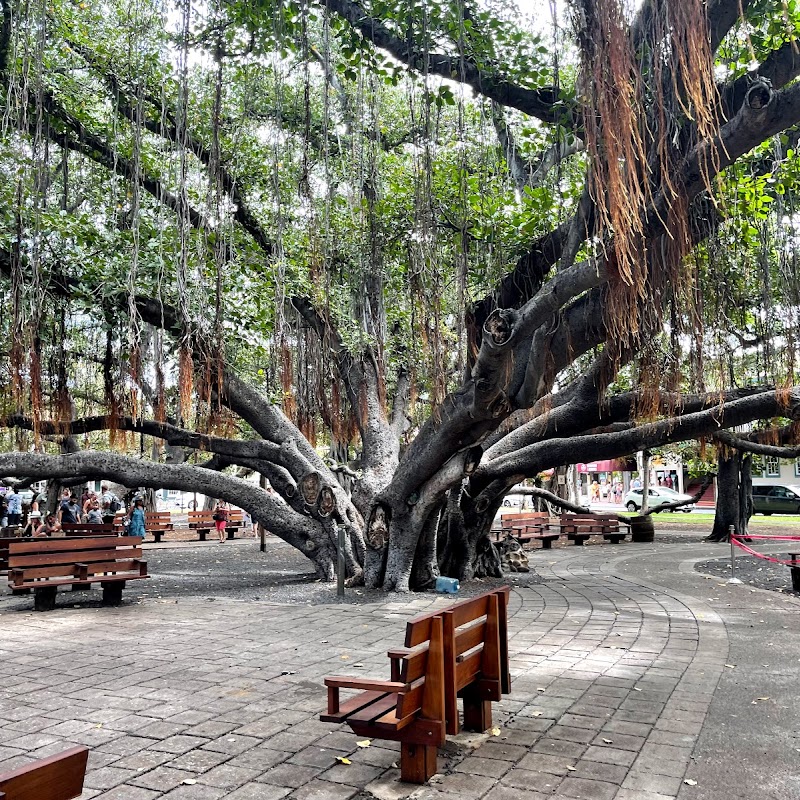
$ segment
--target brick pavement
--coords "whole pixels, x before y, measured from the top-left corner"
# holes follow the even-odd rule
[[[402,642],[405,619],[421,611],[450,604],[451,599],[424,594],[359,605],[286,605],[191,598],[115,608],[61,608],[45,614],[18,611],[0,599],[0,668],[6,677],[0,688],[0,770],[81,743],[91,748],[84,798],[119,800],[280,800],[339,800],[375,798],[538,800],[552,797],[575,800],[664,800],[678,795],[727,653],[727,636],[718,614],[699,600],[613,574],[613,560],[654,550],[602,546],[538,553],[532,560],[542,583],[519,579],[510,599],[511,696],[495,707],[499,736],[463,734],[450,740],[440,756],[440,773],[424,788],[398,782],[398,747],[382,740],[360,750],[351,731],[316,720],[325,703],[323,676],[346,673],[387,678],[386,650]],[[335,763],[338,755],[350,756],[351,766]]]

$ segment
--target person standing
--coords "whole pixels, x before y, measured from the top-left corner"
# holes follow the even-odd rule
[[[145,521],[144,502],[142,498],[137,498],[134,503],[129,515],[129,523],[127,531],[127,536],[138,536],[144,538],[146,534]]]
[[[21,523],[22,509],[22,501],[21,496],[17,493],[15,488],[11,487],[8,493],[6,494],[8,523],[9,526],[17,526]]]
[[[228,517],[228,510],[227,505],[224,500],[219,500],[216,505],[213,516],[217,533],[219,538],[219,542],[224,543],[226,536],[226,525]]]
[[[100,505],[102,509],[103,522],[106,524],[113,524],[116,513],[121,509],[121,503],[118,497],[109,489],[108,485],[103,484],[101,487]]]
[[[66,524],[76,524],[80,522],[81,510],[74,492],[66,501],[62,501],[59,513],[59,521],[61,525]]]

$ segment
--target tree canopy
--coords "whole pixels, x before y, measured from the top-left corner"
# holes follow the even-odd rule
[[[235,502],[307,555],[323,578],[333,577],[336,525],[347,527],[349,580],[399,590],[429,585],[439,572],[464,578],[501,569],[486,532],[504,495],[516,482],[550,468],[697,438],[727,449],[795,445],[799,395],[795,383],[800,297],[794,200],[800,168],[797,146],[800,117],[800,9],[778,0],[646,0],[633,12],[617,0],[577,1],[528,16],[510,0],[474,5],[463,0],[259,0],[252,2],[23,3],[1,0],[0,77],[3,86],[0,170],[0,278],[4,288],[0,475],[24,479],[110,477],[130,485],[194,489]],[[232,466],[262,474],[276,491],[268,494],[231,473]]]

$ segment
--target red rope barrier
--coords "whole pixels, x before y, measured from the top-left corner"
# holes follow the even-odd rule
[[[785,560],[776,558],[762,554],[754,550],[741,541],[738,534],[732,535],[732,542],[743,551],[756,557],[772,563],[780,564],[790,566],[799,566],[800,562],[789,559]],[[764,540],[793,541],[800,541],[800,536],[772,536],[748,534],[746,538]]]

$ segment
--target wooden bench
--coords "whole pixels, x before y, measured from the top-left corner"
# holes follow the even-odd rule
[[[74,590],[91,588],[94,583],[100,583],[103,590],[103,605],[119,605],[126,581],[147,577],[147,562],[142,559],[141,537],[91,537],[77,538],[62,538],[23,540],[9,544],[9,586],[13,594],[34,592],[34,608],[38,611],[52,610],[55,606],[58,585],[71,585]]]
[[[0,537],[0,572],[6,573],[8,569],[9,543],[18,542],[23,540],[19,537]]]
[[[512,512],[501,514],[499,527],[495,524],[490,531],[495,535],[495,541],[499,541],[503,538],[507,537],[513,525],[523,518],[528,518],[533,517],[536,512]]]
[[[188,528],[197,530],[200,541],[206,541],[206,536],[210,531],[215,529],[215,523],[212,510],[206,510],[202,511],[188,511]],[[227,539],[232,540],[235,538],[235,534],[239,529],[244,527],[243,512],[234,510],[228,510],[228,519],[226,523],[226,533]]]
[[[566,513],[560,516],[560,526],[561,532],[577,545],[582,546],[591,535],[600,535],[616,544],[623,540],[628,533],[620,530],[620,519],[614,514],[586,514],[582,515]],[[622,525],[627,524],[623,520]]]
[[[152,533],[155,542],[160,543],[162,538],[165,533],[174,530],[174,525],[169,512],[145,512],[145,528],[147,533]]]
[[[507,536],[516,539],[523,547],[526,542],[540,540],[543,549],[551,549],[553,541],[559,540],[560,532],[551,530],[551,522],[549,512],[530,512],[522,515],[517,515],[507,523],[504,523],[504,530]]]
[[[508,586],[440,610],[418,616],[407,623],[404,648],[389,651],[392,678],[388,682],[336,676],[324,679],[328,690],[328,710],[319,719],[333,723],[345,722],[360,736],[401,742],[401,780],[414,783],[425,783],[437,770],[437,747],[444,744],[446,732],[457,733],[459,729],[457,698],[461,695],[464,705],[464,728],[483,731],[491,726],[491,702],[510,690],[507,649],[507,608]],[[358,689],[362,692],[340,704],[339,692],[341,688]]]
[[[417,616],[407,623],[405,647],[388,651],[392,665],[392,680],[399,679],[398,662],[414,645],[428,617],[439,616],[443,618],[444,636],[446,733],[456,735],[461,728],[456,697],[462,697],[465,730],[482,732],[492,727],[491,701],[500,701],[502,695],[510,692],[510,676],[507,629],[507,609],[510,592],[510,586],[503,586],[475,597],[460,601],[444,609]]]
[[[65,537],[82,537],[117,536],[120,530],[113,524],[63,523],[62,527]]]
[[[0,773],[0,800],[71,800],[82,794],[89,750],[83,746],[76,746],[56,755],[45,758],[4,773]]]

